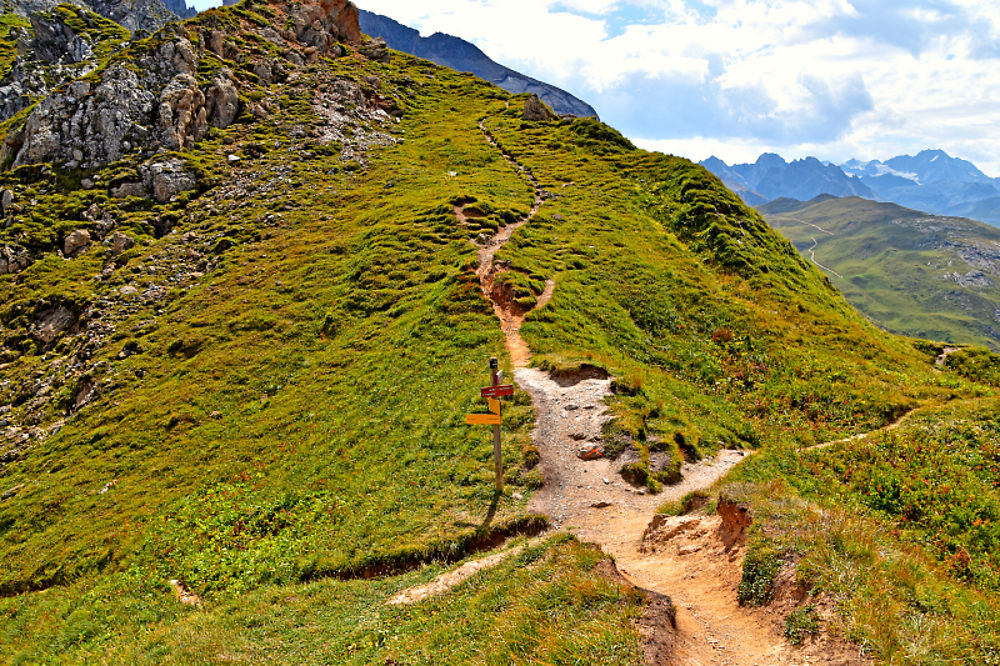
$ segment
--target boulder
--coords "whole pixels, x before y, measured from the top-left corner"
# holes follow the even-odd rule
[[[162,203],[168,201],[181,192],[193,189],[197,186],[197,177],[192,173],[185,170],[183,162],[178,157],[156,159],[140,166],[139,171],[143,178],[143,184],[156,200]]]
[[[74,312],[63,305],[56,305],[41,309],[37,313],[31,331],[34,338],[46,345],[50,344],[63,333],[72,329],[76,324],[77,318]]]
[[[70,259],[83,253],[91,245],[91,236],[88,230],[83,229],[79,229],[72,232],[65,237],[63,243],[63,254]]]
[[[21,248],[4,245],[0,245],[0,275],[13,274],[25,269],[31,262],[26,252]]]
[[[379,37],[364,44],[358,49],[361,54],[371,60],[383,62],[389,62],[391,56],[386,42],[383,38]]]
[[[520,116],[525,120],[529,120],[535,122],[547,122],[551,120],[555,120],[557,116],[552,111],[537,95],[533,95],[524,101],[524,113]]]
[[[134,240],[128,236],[120,232],[115,232],[104,242],[110,247],[113,254],[117,256],[135,246]]]
[[[239,109],[239,97],[237,88],[234,82],[232,73],[227,69],[223,69],[215,78],[205,94],[205,105],[208,122],[215,127],[224,128],[232,124],[238,115]]]
[[[557,117],[547,105],[536,95],[531,95],[525,102],[522,118],[527,121],[546,122],[557,119]]]

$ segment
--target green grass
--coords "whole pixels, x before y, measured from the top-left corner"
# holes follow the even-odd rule
[[[850,302],[880,325],[897,333],[956,343],[985,345],[995,349],[1000,345],[1000,329],[996,317],[1000,302],[1000,289],[991,277],[987,283],[964,286],[947,277],[954,274],[965,275],[982,269],[981,260],[974,258],[985,251],[987,257],[1000,237],[1000,232],[994,227],[969,220],[930,216],[891,204],[871,202],[856,197],[804,203],[789,211],[770,213],[767,206],[762,207],[769,223],[790,239],[806,258],[810,257],[809,249],[814,249],[817,261],[840,275],[828,273],[828,277]]]
[[[1000,609],[996,596],[1000,564],[997,560],[998,476],[996,398],[956,402],[920,413],[896,431],[804,454],[788,449],[766,451],[744,463],[722,492],[744,498],[754,508],[755,522],[749,553],[786,553],[796,566],[798,580],[812,594],[834,599],[851,637],[885,663],[941,663],[992,664],[1000,661]],[[767,590],[758,560],[748,555],[740,590]]]
[[[4,618],[5,653],[13,664],[36,663],[60,654],[60,663],[236,663],[359,664],[562,664],[593,663],[631,665],[642,663],[638,637],[631,627],[646,606],[642,595],[633,588],[603,578],[594,568],[605,556],[564,536],[529,548],[494,569],[480,573],[445,595],[410,606],[387,606],[386,601],[405,586],[426,582],[443,570],[438,566],[382,581],[324,581],[302,586],[272,587],[200,609],[180,606],[147,572],[137,569],[106,578],[99,586],[74,585],[28,603],[15,599],[0,600],[0,617]],[[119,634],[125,625],[131,629],[127,641]]]

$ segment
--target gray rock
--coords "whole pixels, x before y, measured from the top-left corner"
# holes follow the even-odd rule
[[[31,332],[35,339],[47,345],[52,343],[63,333],[72,329],[76,324],[77,318],[73,311],[62,305],[57,305],[40,310],[37,314]]]
[[[168,201],[182,191],[194,189],[197,185],[197,177],[192,173],[185,170],[182,160],[175,158],[166,158],[149,162],[140,166],[139,171],[143,178],[143,183],[157,201],[164,202]]]
[[[391,55],[385,39],[379,37],[365,43],[358,49],[360,53],[369,59],[382,62],[390,62]]]
[[[0,245],[0,275],[13,274],[25,269],[31,262],[25,250],[17,247],[5,245]]]
[[[232,77],[232,73],[227,69],[223,69],[208,89],[205,95],[205,102],[208,120],[214,127],[225,128],[232,124],[239,112],[239,100],[238,91]]]
[[[112,253],[117,256],[135,246],[134,240],[128,236],[120,232],[115,232],[104,242],[110,246]]]
[[[148,198],[150,194],[142,182],[125,182],[111,189],[110,193],[112,197],[119,198],[133,197]]]
[[[65,237],[63,243],[63,254],[67,257],[73,258],[83,253],[91,245],[91,236],[88,230],[83,229],[79,229],[72,232]]]

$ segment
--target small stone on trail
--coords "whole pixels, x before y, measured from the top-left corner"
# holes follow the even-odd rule
[[[603,482],[605,485],[609,485],[610,484],[610,480],[606,478],[603,478]]]
[[[604,501],[600,501],[595,503],[591,504],[591,508],[600,509],[610,507],[611,503]]]
[[[599,447],[591,446],[586,446],[579,449],[577,456],[582,460],[587,461],[596,460],[603,457],[603,455]]]

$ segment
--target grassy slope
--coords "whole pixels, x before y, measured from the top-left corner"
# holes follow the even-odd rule
[[[528,209],[532,192],[475,127],[482,115],[501,143],[559,196],[500,255],[535,277],[557,279],[556,297],[524,326],[524,334],[546,363],[600,362],[621,378],[610,435],[639,448],[700,455],[722,444],[779,447],[782,442],[807,443],[880,425],[917,400],[949,391],[909,342],[881,334],[854,313],[821,276],[704,170],[683,160],[634,151],[609,129],[587,120],[523,125],[501,90],[396,54],[391,64],[322,60],[290,87],[252,90],[281,109],[262,122],[243,122],[210,136],[185,158],[203,167],[219,187],[188,206],[125,206],[120,215],[143,243],[110,280],[94,280],[105,259],[99,247],[71,263],[50,257],[0,285],[9,325],[38,299],[110,297],[127,282],[137,282],[183,232],[234,240],[217,246],[219,265],[204,279],[132,314],[110,346],[98,350],[118,388],[72,418],[60,432],[2,469],[1,486],[18,490],[0,503],[1,586],[8,595],[24,589],[53,588],[0,599],[3,650],[31,662],[58,653],[70,660],[152,660],[290,658],[319,662],[342,653],[361,663],[445,650],[443,662],[549,659],[570,655],[635,663],[638,639],[628,624],[642,603],[590,574],[595,556],[572,542],[551,542],[534,565],[477,577],[454,595],[410,611],[381,610],[380,601],[407,584],[432,577],[437,567],[374,583],[328,580],[368,566],[459,553],[478,528],[518,521],[522,504],[507,493],[492,507],[489,437],[461,420],[474,407],[486,357],[503,352],[500,332],[472,274],[474,229],[457,227],[448,202],[471,195],[500,212]],[[394,134],[405,142],[372,152],[367,170],[343,164],[335,153],[293,135],[319,121],[302,101],[337,75],[358,78],[373,74],[406,111]],[[520,467],[532,415],[522,396],[506,418],[509,483],[531,486]],[[67,191],[64,180],[21,182],[46,210],[80,211],[104,193]],[[208,600],[204,611],[180,608],[165,581],[178,577]],[[21,352],[2,372],[27,377],[47,359]],[[179,215],[178,231],[156,240],[150,221],[165,214]],[[225,181],[279,184],[237,198]],[[542,618],[558,617],[557,627],[537,641],[528,635]],[[510,642],[498,645],[487,627],[516,629]],[[246,157],[231,175],[224,156],[233,151]],[[142,353],[120,360],[117,353],[131,341]],[[126,163],[94,176],[106,184]],[[267,148],[251,159],[249,145]]]
[[[1000,344],[1000,326],[995,319],[1000,303],[1000,290],[996,287],[964,287],[944,276],[955,273],[965,274],[982,268],[963,259],[963,249],[980,247],[995,255],[1000,233],[996,228],[969,220],[929,216],[894,205],[848,198],[827,200],[785,212],[765,213],[770,223],[785,235],[807,256],[815,241],[816,260],[844,277],[828,276],[852,303],[878,323],[895,332],[929,339],[985,345],[995,348]],[[825,233],[811,225],[816,225],[831,233]]]

